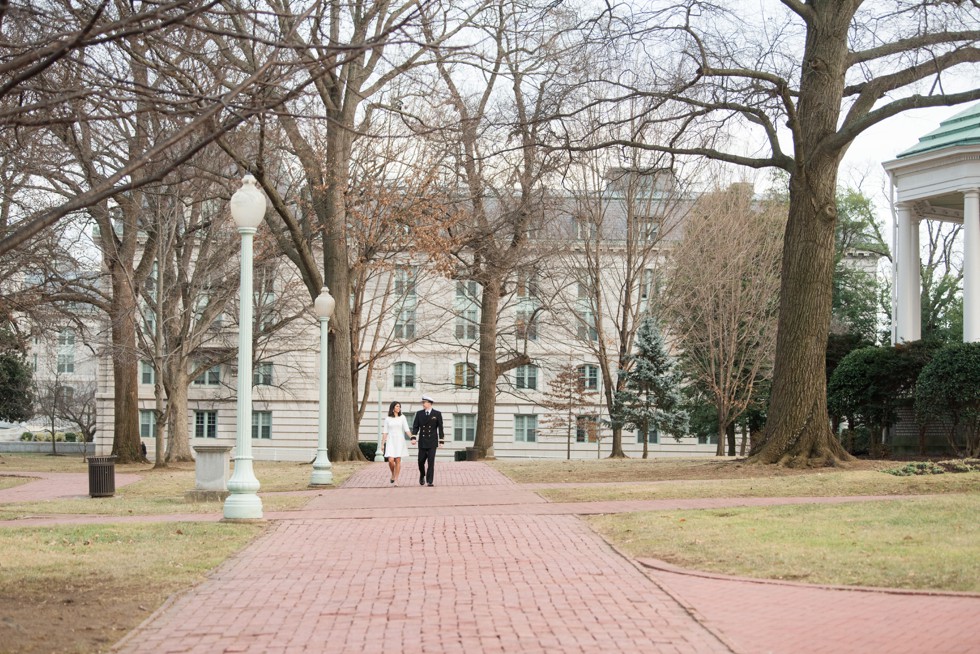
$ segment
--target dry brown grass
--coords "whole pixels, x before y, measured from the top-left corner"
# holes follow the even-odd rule
[[[0,505],[0,520],[16,519],[34,515],[76,515],[81,514],[118,516],[181,513],[222,513],[222,502],[186,502],[185,493],[195,487],[194,463],[178,463],[159,470],[145,464],[116,465],[116,472],[134,473],[143,476],[140,481],[117,488],[114,496],[109,498],[81,498],[19,503]],[[253,465],[256,477],[261,483],[260,494],[264,511],[287,511],[302,508],[311,496],[287,494],[308,489],[312,466],[305,463],[255,461]],[[5,466],[0,470],[11,471],[87,472],[87,464],[82,465],[65,457],[31,456],[9,457]],[[339,486],[364,463],[337,463],[333,465],[334,486],[326,490]]]
[[[209,571],[251,541],[264,527],[254,524],[167,523],[163,524],[91,525],[38,528],[7,528],[0,530],[0,551],[3,563],[0,567],[0,606],[4,606],[0,629],[0,652],[64,652],[81,653],[104,652],[157,608],[171,594],[201,582]]]
[[[708,458],[694,458],[614,459],[560,461],[511,461],[499,460],[488,463],[518,483],[541,483],[545,484],[633,482],[675,480],[733,479],[744,479],[778,477],[797,477],[826,471],[826,469],[792,469],[776,466],[747,465],[743,460]],[[854,461],[846,470],[876,470],[896,466],[894,461]]]
[[[807,583],[980,592],[980,560],[977,556],[980,524],[975,518],[980,508],[980,493],[963,493],[944,496],[882,502],[858,502],[839,505],[803,505],[715,510],[643,512],[600,516],[588,519],[595,529],[631,556],[661,559],[688,568],[758,578],[802,581]]]
[[[109,524],[29,528],[5,528],[0,531],[0,606],[4,607],[0,628],[0,651],[35,652],[104,652],[157,608],[168,596],[198,583],[208,572],[246,544],[265,527],[255,524],[173,523]],[[73,499],[1,505],[0,519],[53,514],[124,516],[176,513],[222,513],[221,502],[187,503],[183,494],[194,486],[194,464],[185,462],[158,469],[146,464],[118,465],[116,471],[142,475],[141,481],[118,488],[114,497]],[[309,464],[255,461],[254,471],[261,484],[260,494],[265,512],[298,509],[313,496],[306,492],[313,467]],[[87,464],[79,457],[52,457],[41,455],[3,455],[0,459],[0,472],[87,472]],[[335,488],[366,463],[334,463],[332,468]]]

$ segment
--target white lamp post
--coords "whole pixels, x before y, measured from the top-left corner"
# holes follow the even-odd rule
[[[328,457],[327,442],[327,416],[328,342],[328,322],[335,309],[335,300],[330,294],[328,288],[324,286],[314,302],[314,311],[319,321],[320,327],[320,366],[319,399],[318,446],[316,458],[313,465],[310,486],[332,485],[332,467]]]
[[[374,462],[380,462],[384,460],[382,448],[382,400],[381,393],[385,386],[385,371],[379,371],[380,375],[375,385],[378,392],[378,398],[377,402],[378,412],[378,424],[377,447]]]
[[[237,423],[234,472],[226,485],[231,493],[225,501],[223,515],[226,520],[257,520],[263,517],[261,500],[257,494],[260,485],[253,472],[251,445],[252,413],[251,391],[252,381],[253,253],[253,237],[264,216],[266,208],[266,198],[257,186],[254,176],[246,175],[241,188],[235,192],[230,201],[231,214],[241,236],[240,311],[239,327]]]

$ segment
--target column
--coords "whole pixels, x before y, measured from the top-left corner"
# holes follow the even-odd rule
[[[973,188],[964,192],[964,205],[963,242],[964,256],[963,275],[964,331],[963,338],[964,342],[980,342],[980,189]]]
[[[905,203],[898,203],[896,207],[897,231],[897,247],[896,260],[897,264],[896,285],[896,343],[920,340],[921,336],[921,289],[919,235],[919,222],[912,214],[911,208]]]

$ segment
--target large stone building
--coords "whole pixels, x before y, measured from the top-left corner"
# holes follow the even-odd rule
[[[599,362],[600,340],[613,347],[622,313],[641,316],[656,295],[664,251],[681,234],[683,201],[672,180],[662,176],[646,178],[623,172],[612,178],[599,196],[583,202],[561,197],[548,224],[533,240],[526,266],[519,266],[508,282],[498,317],[498,351],[524,351],[532,362],[504,373],[496,382],[493,453],[500,458],[595,458],[609,455],[611,436]],[[376,331],[363,339],[361,362],[372,361],[373,378],[360,373],[355,394],[360,404],[359,441],[376,442],[389,403],[398,400],[409,415],[419,407],[422,393],[432,396],[445,418],[447,441],[442,457],[473,444],[479,417],[477,411],[478,385],[484,382],[477,365],[480,287],[474,282],[447,279],[406,254],[397,254],[393,265],[372,276],[363,296],[365,305],[380,305],[378,298],[386,295],[388,310],[372,318]],[[265,291],[309,308],[262,342],[253,358],[252,455],[259,460],[313,461],[317,444],[319,332],[305,288],[287,275]],[[189,385],[187,415],[191,444],[235,444],[237,375],[233,356],[197,375]],[[559,369],[575,368],[591,397],[575,410],[575,425],[555,427],[544,404],[549,385]],[[154,367],[147,356],[139,365],[140,434],[152,454],[157,401],[154,395]],[[99,370],[99,422],[97,452],[111,451],[113,413],[111,363],[103,356]],[[646,434],[650,456],[713,454],[716,447],[690,436]],[[229,352],[235,348],[237,332],[231,319],[217,322],[208,348]],[[638,457],[644,448],[643,435],[624,430],[622,440],[625,454]],[[619,302],[627,285],[631,292],[626,309]],[[629,192],[624,176],[642,186]],[[378,349],[376,335],[387,345]]]

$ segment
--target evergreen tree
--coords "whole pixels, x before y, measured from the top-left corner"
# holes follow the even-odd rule
[[[674,360],[668,353],[660,330],[653,318],[647,316],[638,330],[636,345],[637,352],[629,358],[625,389],[616,393],[616,417],[625,427],[636,429],[643,435],[643,458],[647,458],[649,434],[651,430],[671,433],[677,439],[687,427],[688,419],[687,413],[682,409],[681,376]]]
[[[27,363],[24,345],[7,329],[1,329],[0,334],[0,420],[11,422],[23,422],[33,417],[33,377],[31,369]]]

